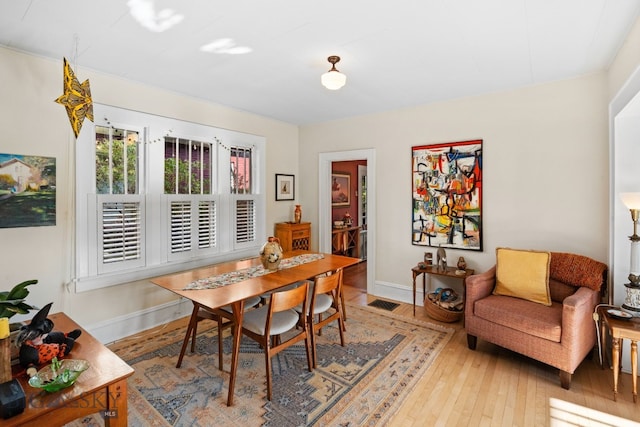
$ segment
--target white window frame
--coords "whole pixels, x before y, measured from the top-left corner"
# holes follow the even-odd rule
[[[76,226],[75,230],[76,262],[75,271],[76,293],[134,281],[229,260],[256,256],[266,237],[266,202],[265,198],[266,142],[264,137],[99,104],[94,104],[95,123],[86,122],[76,144]],[[109,195],[95,194],[95,126],[109,126],[140,131],[139,195]],[[164,194],[164,136],[174,137],[212,143],[212,194],[184,195]],[[108,265],[100,264],[100,227],[99,208],[101,201],[125,201],[137,200],[141,205],[142,239],[141,258],[129,264],[116,262]],[[170,209],[172,200],[191,200],[193,218],[197,220],[199,201],[215,202],[215,246],[198,249],[197,230],[192,235],[192,251],[171,253],[170,230]],[[230,147],[243,147],[252,149],[252,194],[230,194]],[[238,244],[235,233],[236,203],[237,199],[249,199],[254,201],[255,217],[254,239]]]

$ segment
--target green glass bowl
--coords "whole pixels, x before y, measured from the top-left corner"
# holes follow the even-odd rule
[[[89,368],[89,364],[86,360],[78,359],[64,359],[58,363],[57,369],[54,369],[53,364],[47,366],[38,371],[34,376],[29,379],[29,386],[43,389],[48,392],[55,392],[67,387],[73,385],[82,372]]]

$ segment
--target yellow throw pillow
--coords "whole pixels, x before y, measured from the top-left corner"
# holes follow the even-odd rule
[[[496,285],[493,292],[496,295],[503,295],[515,297],[550,306],[551,302],[549,290],[549,274],[550,252],[520,250],[505,248],[496,248]]]

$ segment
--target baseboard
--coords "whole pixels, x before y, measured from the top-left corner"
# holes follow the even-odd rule
[[[188,299],[181,298],[175,301],[132,313],[123,316],[115,317],[105,321],[89,325],[85,328],[88,332],[103,344],[111,343],[121,339],[167,323],[191,314],[193,306]]]
[[[374,296],[410,304],[413,302],[412,289],[413,288],[391,282],[375,281],[374,287],[372,295]],[[421,289],[416,291],[416,305],[423,305],[422,291]]]

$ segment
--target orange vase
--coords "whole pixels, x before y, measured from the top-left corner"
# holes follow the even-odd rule
[[[300,223],[301,221],[302,214],[301,209],[301,205],[295,205],[294,216],[294,222],[296,223]]]

